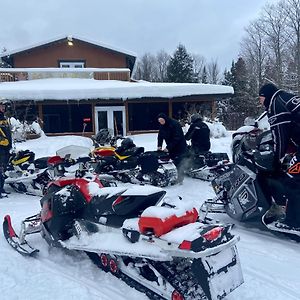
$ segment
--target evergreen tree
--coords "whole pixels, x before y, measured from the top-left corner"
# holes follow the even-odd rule
[[[232,66],[230,71],[225,71],[223,84],[227,85],[231,85],[234,89],[234,95],[227,100],[227,102],[223,102],[219,103],[218,112],[220,117],[227,127],[231,129],[235,129],[242,125],[245,118],[249,116],[254,117],[258,115],[260,110],[258,104],[257,97],[251,87],[252,86],[250,81],[245,62],[242,58],[239,58],[236,63],[232,62]]]
[[[201,83],[205,83],[204,84],[208,83],[208,78],[207,80],[208,74],[207,73],[206,66],[204,66],[203,69],[201,76]]]
[[[183,83],[188,82],[196,82],[196,77],[193,71],[193,59],[191,55],[187,52],[185,47],[183,45],[179,44],[179,45],[173,56],[170,59],[167,69],[167,77],[169,82],[179,82]]]

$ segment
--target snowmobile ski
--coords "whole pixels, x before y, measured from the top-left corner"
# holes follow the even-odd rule
[[[297,228],[291,227],[288,225],[274,218],[275,219],[270,222],[267,222],[267,219],[265,218],[266,212],[262,217],[262,222],[266,227],[272,231],[280,232],[298,236],[299,238],[300,236],[300,228]]]
[[[37,252],[38,254],[39,250],[34,248],[30,245],[28,243],[25,239],[21,242],[18,235],[15,232],[13,228],[11,223],[11,219],[9,215],[4,216],[3,229],[4,235],[9,245],[15,249],[18,252],[23,255],[28,256],[34,256]]]

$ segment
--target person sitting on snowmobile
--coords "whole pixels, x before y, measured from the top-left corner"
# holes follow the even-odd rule
[[[186,134],[185,133],[185,138],[187,141],[191,140],[191,144],[192,148],[191,148],[194,154],[198,154],[205,153],[209,151],[211,146],[210,141],[210,130],[208,126],[203,121],[201,116],[197,113],[191,116],[191,124]]]
[[[8,101],[4,99],[0,100],[0,198],[4,197],[2,196],[7,196],[8,193],[4,190],[5,174],[6,169],[8,164],[10,154],[10,150],[12,147],[12,141],[10,125],[8,120],[4,115]]]
[[[276,223],[280,227],[285,226],[295,228],[300,228],[300,98],[295,95],[279,89],[273,84],[269,83],[262,86],[259,91],[259,99],[261,104],[265,106],[267,113],[274,144],[274,163],[278,166],[288,150],[289,144],[291,141],[297,149],[289,163],[288,169],[282,177],[282,181],[285,187],[285,193],[288,200],[286,210],[286,216],[284,221]]]

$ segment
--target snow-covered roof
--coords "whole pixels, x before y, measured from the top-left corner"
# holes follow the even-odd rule
[[[76,78],[49,78],[45,79],[41,79],[10,82],[0,82],[0,97],[6,98],[12,100],[33,100],[37,101],[50,100],[70,100],[93,99],[137,99],[146,97],[161,98],[168,98],[198,95],[215,95],[234,94],[233,88],[229,86],[206,84],[184,83],[164,83],[136,82],[109,80],[100,80]]]
[[[76,35],[63,35],[51,39],[46,41],[41,42],[31,45],[18,49],[10,51],[6,51],[6,52],[0,54],[0,58],[8,56],[25,51],[31,49],[55,42],[64,39],[68,40],[66,39],[70,38],[80,40],[87,43],[91,44],[114,51],[118,52],[132,56],[137,57],[137,54],[133,52],[119,48],[111,46],[101,42],[102,43],[97,42],[84,38],[80,37]]]

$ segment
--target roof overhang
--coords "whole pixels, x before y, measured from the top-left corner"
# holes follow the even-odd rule
[[[49,78],[45,79],[29,80],[13,82],[4,82],[0,83],[0,96],[14,101],[22,101],[31,100],[35,101],[54,100],[72,100],[95,99],[120,99],[124,100],[131,99],[154,98],[169,98],[203,95],[215,96],[219,98],[232,95],[235,92],[231,86],[206,84],[186,83],[165,83],[135,82],[108,80],[100,80],[76,78]]]

